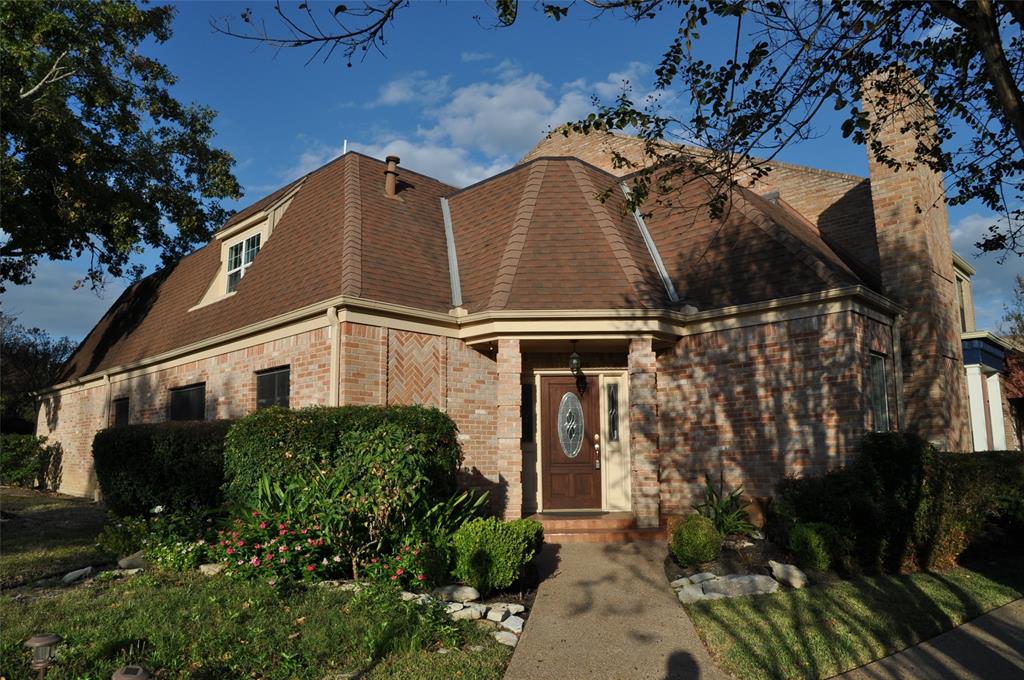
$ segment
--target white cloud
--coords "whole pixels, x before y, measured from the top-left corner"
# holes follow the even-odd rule
[[[83,276],[88,265],[86,261],[57,262],[43,260],[36,267],[36,277],[31,284],[23,286],[8,285],[2,297],[4,311],[17,317],[19,322],[25,326],[42,328],[57,336],[67,335],[77,341],[87,334],[126,287],[125,281],[118,279],[110,281],[102,292],[97,294],[86,286],[74,290],[74,283]]]
[[[466,51],[461,53],[461,62],[474,62],[490,60],[494,58],[494,54],[483,52]]]
[[[516,160],[505,156],[480,161],[474,160],[468,149],[400,138],[395,138],[381,143],[366,145],[353,145],[353,149],[376,158],[382,158],[392,154],[400,157],[402,165],[418,172],[438,179],[457,187],[464,187],[498,173],[510,167]]]
[[[1024,259],[1010,253],[1002,264],[998,263],[998,253],[979,254],[974,244],[987,235],[989,226],[995,222],[995,217],[991,215],[970,214],[964,217],[951,227],[952,247],[978,271],[971,281],[978,330],[996,330],[1003,315],[1005,306],[1011,299],[1015,276],[1024,272]]]
[[[392,106],[410,103],[421,105],[432,105],[446,97],[450,90],[449,85],[450,76],[446,75],[435,78],[429,78],[425,71],[417,71],[388,82],[380,87],[377,98],[368,104],[369,108],[384,106]]]

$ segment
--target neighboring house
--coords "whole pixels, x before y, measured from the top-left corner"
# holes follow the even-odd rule
[[[913,428],[946,449],[1005,448],[998,370],[999,339],[972,331],[968,267],[952,253],[940,179],[921,166],[899,172],[872,162],[868,179],[781,163],[757,188],[736,190],[722,220],[708,216],[704,185],[695,181],[637,214],[626,213],[622,179],[609,171],[608,144],[633,154],[640,144],[629,137],[554,135],[544,140],[515,168],[460,190],[387,161],[346,154],[233,216],[209,245],[130,287],[91,331],[67,366],[64,381],[42,396],[37,431],[63,444],[63,492],[95,493],[90,450],[94,432],[110,424],[237,417],[267,405],[423,404],[447,411],[460,428],[467,484],[491,487],[506,517],[547,510],[582,509],[632,512],[640,526],[657,526],[661,514],[683,512],[700,496],[705,471],[756,496],[768,496],[784,474],[816,474],[851,459],[864,432]]]

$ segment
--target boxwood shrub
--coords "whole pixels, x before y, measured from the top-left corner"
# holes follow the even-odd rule
[[[690,514],[683,517],[673,530],[670,546],[672,552],[675,557],[682,565],[690,567],[697,566],[715,559],[721,551],[723,537],[716,529],[712,520],[698,514]]]
[[[370,433],[383,426],[397,428],[418,441],[423,462],[424,482],[419,490],[425,497],[441,500],[449,497],[456,489],[456,472],[462,461],[462,454],[457,435],[457,427],[448,415],[436,409],[419,406],[345,406],[341,407],[312,407],[295,410],[276,408],[261,409],[240,420],[228,433],[225,451],[225,494],[228,502],[237,508],[254,507],[258,500],[258,488],[264,475],[272,481],[282,481],[312,474],[316,469],[331,470],[337,466],[339,457],[353,450],[353,440],[342,441],[354,433]]]
[[[535,520],[521,519],[506,522],[494,517],[482,519],[475,519],[464,524],[454,533],[455,564],[454,577],[484,593],[507,588],[519,579],[523,569],[541,547],[543,542],[543,526]]]
[[[105,503],[110,510],[121,517],[145,515],[156,506],[162,506],[169,512],[188,512],[219,507],[223,503],[224,441],[233,421],[223,420],[204,422],[174,422],[128,425],[108,428],[97,433],[92,444],[96,474]]]
[[[915,435],[900,433],[879,433],[865,436],[855,463],[817,478],[785,479],[779,486],[773,517],[776,524],[825,523],[833,527],[850,553],[853,567],[870,573],[951,567],[968,546],[982,536],[993,521],[1014,524],[1024,503],[1024,454],[1017,452],[939,452]],[[785,529],[774,528],[777,534],[786,534]]]

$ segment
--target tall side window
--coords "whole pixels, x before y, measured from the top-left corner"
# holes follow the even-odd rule
[[[118,398],[113,401],[113,426],[121,426],[129,424],[129,400],[126,396],[121,398]]]
[[[614,382],[608,384],[606,388],[608,441],[619,441],[619,384]]]
[[[282,406],[286,408],[290,406],[290,367],[286,366],[256,373],[256,405],[257,409],[273,406]]]
[[[885,432],[890,430],[889,409],[889,386],[888,373],[886,369],[886,359],[884,355],[872,353],[870,357],[870,395],[872,412],[873,430],[877,432]]]
[[[227,276],[227,292],[232,292],[236,290],[240,281],[260,250],[261,235],[257,233],[242,241],[231,246],[228,251]]]
[[[205,420],[205,383],[197,384],[170,390],[170,397],[168,418],[172,421]]]

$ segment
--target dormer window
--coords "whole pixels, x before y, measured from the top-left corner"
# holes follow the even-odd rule
[[[244,240],[231,246],[228,253],[227,272],[227,287],[226,292],[230,293],[236,290],[241,279],[259,252],[261,241],[261,234],[257,233]]]

